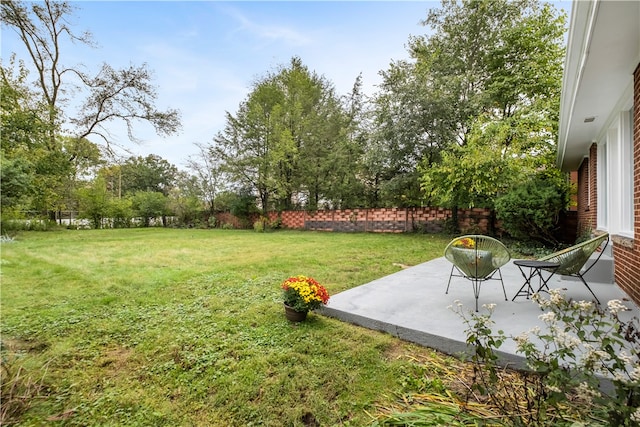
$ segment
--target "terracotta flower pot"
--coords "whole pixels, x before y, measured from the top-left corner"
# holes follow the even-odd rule
[[[308,312],[309,311],[305,311],[301,312],[295,310],[291,307],[285,304],[284,303],[285,314],[286,318],[290,321],[295,322],[301,322],[305,320],[307,316]]]

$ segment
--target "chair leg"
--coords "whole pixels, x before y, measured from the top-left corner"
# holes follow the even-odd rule
[[[482,282],[479,280],[472,280],[474,293],[475,299],[475,311],[478,312],[478,302],[480,290],[480,287]]]
[[[500,277],[501,285],[502,283],[503,292],[505,297],[505,301],[508,301],[508,299],[505,288],[501,273],[499,267],[497,271]]]
[[[580,273],[575,274],[581,279],[583,283],[587,288],[593,296],[599,306],[601,304],[599,300],[596,296],[583,277]]]
[[[451,270],[449,279],[445,294],[448,294],[448,292],[451,280],[453,275],[453,270],[454,272],[455,265],[453,265]]]

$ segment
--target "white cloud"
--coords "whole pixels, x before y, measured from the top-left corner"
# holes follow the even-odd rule
[[[303,46],[311,43],[311,39],[303,33],[289,26],[285,25],[268,24],[260,23],[250,18],[244,13],[237,8],[227,7],[220,10],[222,10],[235,20],[238,24],[233,31],[233,34],[241,33],[245,33],[255,38],[261,42],[260,45],[267,43],[281,43],[291,46]],[[272,19],[273,15],[268,18]]]

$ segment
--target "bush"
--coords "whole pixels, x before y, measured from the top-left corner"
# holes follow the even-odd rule
[[[130,199],[113,199],[109,202],[107,211],[110,216],[112,220],[112,224],[113,228],[127,228],[131,227],[132,218],[133,216],[132,203]]]
[[[535,293],[534,299],[545,313],[539,316],[546,327],[536,327],[515,337],[508,337],[501,331],[492,331],[494,323],[490,318],[495,305],[487,305],[488,314],[465,314],[460,303],[450,308],[460,315],[467,326],[467,341],[475,350],[471,357],[475,374],[469,390],[481,392],[515,425],[547,426],[604,425],[632,427],[640,427],[640,324],[637,317],[624,322],[618,314],[628,309],[618,300],[609,301],[605,312],[591,302],[569,300],[557,290],[551,290],[548,300]],[[497,351],[507,339],[515,340],[517,352],[525,356],[528,370],[520,373],[521,381],[510,380],[504,377],[506,371],[498,365]],[[603,382],[610,381],[612,387],[602,387]]]
[[[514,238],[529,241],[537,241],[554,245],[558,243],[555,232],[557,228],[560,213],[566,208],[568,201],[567,185],[558,179],[551,179],[547,177],[537,177],[516,187],[504,195],[497,198],[495,204],[497,219],[502,222],[502,228]]]
[[[262,216],[257,220],[253,223],[253,227],[254,231],[259,232],[263,232],[267,231],[270,227],[269,226],[269,221],[267,217]]]

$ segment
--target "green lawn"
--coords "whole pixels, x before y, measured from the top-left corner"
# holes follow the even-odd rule
[[[408,394],[429,392],[438,367],[459,362],[379,333],[313,314],[303,324],[290,324],[284,317],[279,284],[290,275],[310,274],[334,294],[400,270],[394,263],[412,265],[440,256],[449,238],[441,236],[405,234],[352,234],[285,231],[271,233],[231,230],[128,229],[124,230],[63,231],[20,234],[14,243],[2,243],[1,297],[3,364],[10,374],[3,373],[3,398],[17,372],[27,393],[39,394],[28,402],[30,407],[19,419],[22,425],[58,424],[71,425],[200,425],[225,426],[370,425],[380,412]],[[432,368],[424,364],[429,358]]]

